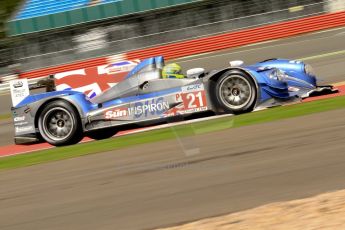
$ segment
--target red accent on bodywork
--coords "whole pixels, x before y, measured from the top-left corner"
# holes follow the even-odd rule
[[[91,67],[85,69],[85,75],[73,74],[64,77],[59,79],[55,79],[55,85],[67,84],[69,86],[73,89],[89,85],[94,83],[98,83],[98,86],[99,84],[101,90],[104,91],[109,88],[110,88],[108,84],[109,83],[117,83],[123,80],[125,76],[126,76],[128,72],[125,72],[113,74],[99,74],[98,71],[97,67]]]

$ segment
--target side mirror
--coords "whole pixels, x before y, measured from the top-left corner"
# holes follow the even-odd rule
[[[205,69],[201,68],[195,68],[187,70],[187,78],[198,78],[205,73]]]
[[[235,61],[230,61],[229,63],[231,67],[234,67],[241,66],[245,63],[241,60],[233,60]]]

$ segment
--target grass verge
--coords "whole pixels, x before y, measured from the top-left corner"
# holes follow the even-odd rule
[[[279,120],[321,112],[338,109],[345,108],[345,96],[321,100],[311,102],[282,107],[278,107],[262,111],[235,116],[194,123],[185,125],[181,125],[168,128],[129,135],[100,141],[89,142],[71,146],[54,148],[49,150],[45,150],[22,155],[0,158],[0,170],[17,168],[31,165],[70,158],[107,151],[119,149],[135,145],[149,143],[181,137],[200,134],[244,126]]]
[[[0,114],[0,122],[2,120],[6,120],[11,118],[11,114]]]

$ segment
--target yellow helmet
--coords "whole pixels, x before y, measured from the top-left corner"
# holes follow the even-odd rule
[[[175,63],[165,65],[162,71],[162,77],[165,78],[180,78],[178,79],[184,78],[184,75],[182,74],[182,70],[181,66]]]

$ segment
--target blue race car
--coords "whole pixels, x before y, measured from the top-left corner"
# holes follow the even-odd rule
[[[206,71],[202,68],[189,69],[186,76],[175,78],[163,77],[162,72],[164,61],[163,57],[153,57],[143,61],[130,71],[124,80],[101,94],[91,99],[86,97],[83,93],[70,90],[56,91],[27,96],[19,104],[12,108],[15,130],[15,142],[18,144],[35,142],[42,139],[51,144],[56,146],[73,144],[79,142],[85,135],[95,139],[102,139],[112,137],[119,129],[131,124],[145,125],[163,121],[170,117],[179,116],[187,116],[197,113],[211,112],[215,114],[228,113],[237,114],[249,112],[255,109],[271,107],[308,97],[314,94],[331,93],[337,91],[331,86],[318,86],[316,78],[311,67],[300,61],[277,59],[266,60],[246,67],[241,61],[232,61],[229,66],[219,70]]]

